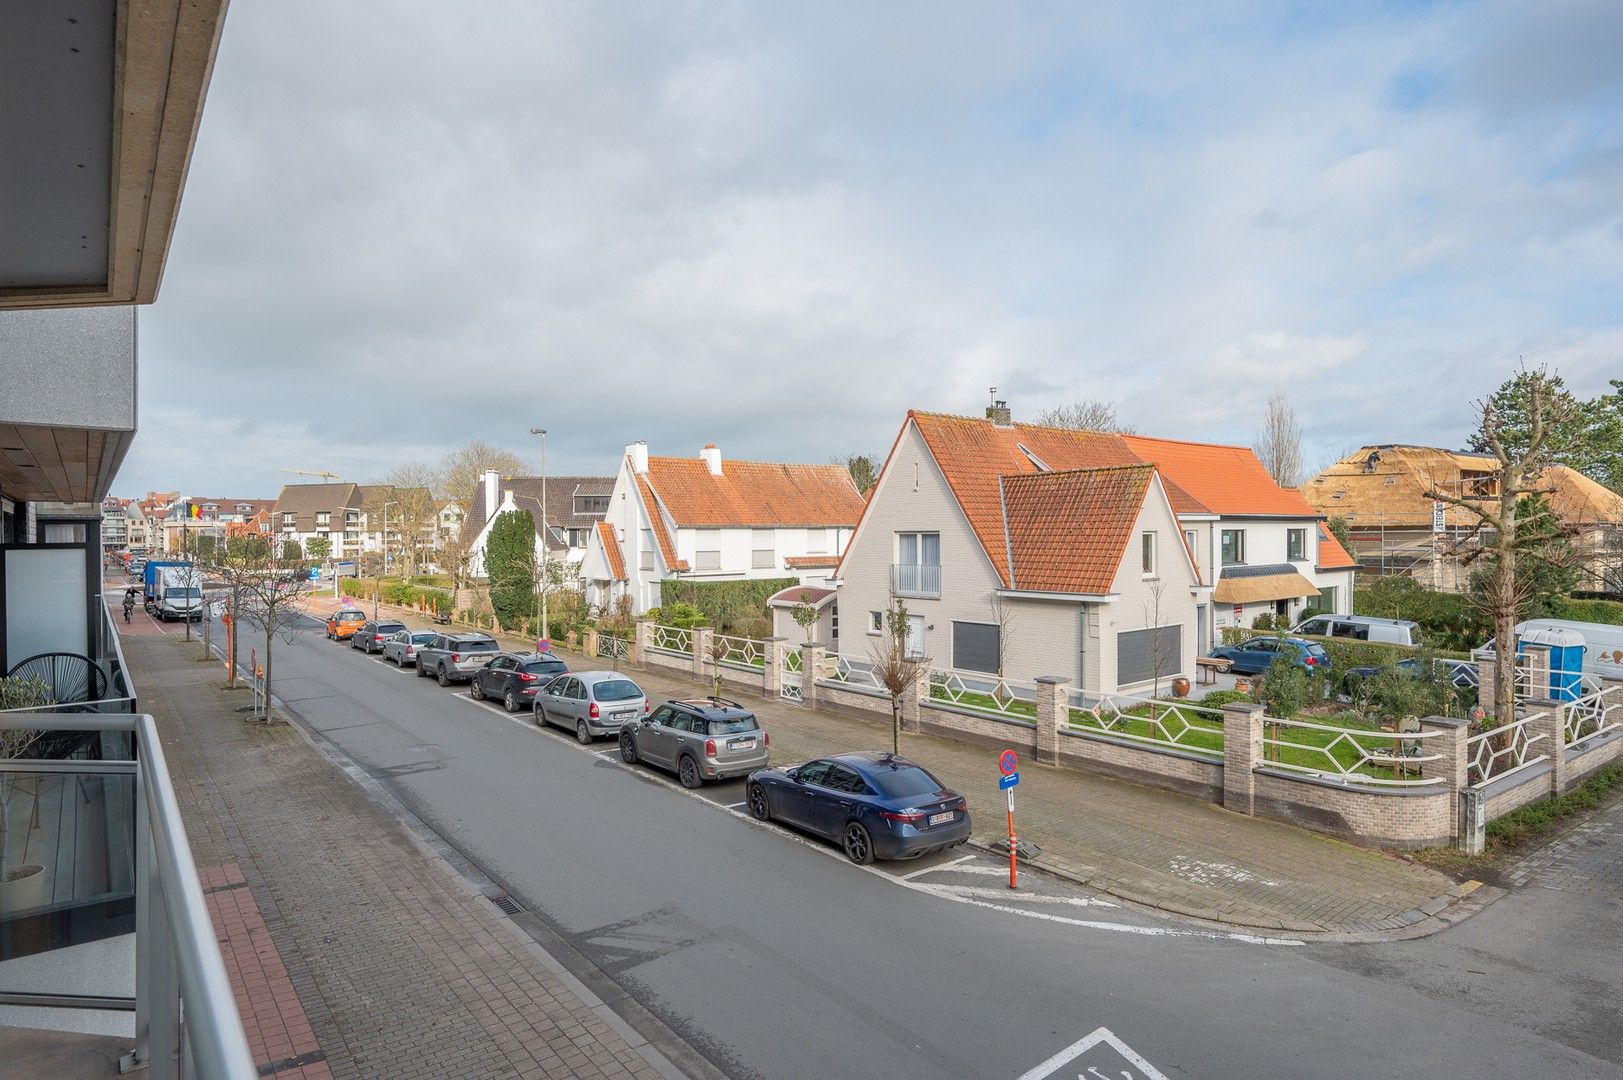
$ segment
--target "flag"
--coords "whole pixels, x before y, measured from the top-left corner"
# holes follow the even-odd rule
[[[201,508],[195,504],[188,504],[188,514],[191,519],[200,519],[202,516]]]

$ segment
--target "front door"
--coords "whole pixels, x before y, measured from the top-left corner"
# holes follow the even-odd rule
[[[1197,605],[1197,656],[1209,656],[1209,631],[1206,605]]]
[[[910,658],[921,658],[925,655],[924,646],[925,625],[924,616],[909,614],[907,623],[906,656]]]

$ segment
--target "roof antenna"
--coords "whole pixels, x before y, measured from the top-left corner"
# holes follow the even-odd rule
[[[992,385],[989,389],[989,406],[995,405],[996,401],[997,387]]]

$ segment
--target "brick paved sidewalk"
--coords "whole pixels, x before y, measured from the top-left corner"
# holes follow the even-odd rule
[[[123,646],[145,711],[155,715],[261,1075],[284,1077],[391,1077],[658,1078],[657,1054],[568,977],[419,846],[366,792],[317,753],[294,728],[248,725],[232,711],[246,696],[223,691],[220,665],[195,661],[201,646],[151,632],[151,626],[124,635]]]
[[[1288,825],[1226,811],[1215,804],[1098,774],[1025,764],[1017,802],[1019,836],[1043,849],[1034,864],[1116,897],[1187,916],[1232,925],[1307,933],[1377,935],[1403,932],[1449,906],[1462,892],[1451,879],[1427,867]],[[791,762],[846,750],[889,747],[889,721],[804,708],[728,686],[725,693],[747,701],[771,734],[774,761]],[[977,815],[976,843],[989,844],[1006,833],[994,751],[911,732],[903,735],[903,750],[967,796]],[[707,693],[710,686],[672,671],[638,667],[634,676],[653,698]],[[577,670],[606,664],[557,649]],[[315,598],[311,612],[322,617],[339,604],[329,596]],[[497,633],[509,647],[530,648],[534,643]],[[417,612],[396,608],[392,612],[414,626]]]
[[[1512,883],[1590,895],[1608,901],[1623,902],[1623,797],[1617,797],[1608,806],[1570,826],[1538,849],[1523,857],[1506,875]]]

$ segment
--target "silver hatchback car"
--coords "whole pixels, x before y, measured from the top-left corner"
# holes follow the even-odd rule
[[[768,766],[770,739],[751,712],[736,702],[714,697],[667,701],[642,720],[623,726],[620,736],[621,758],[628,763],[642,761],[675,772],[684,787],[697,788],[707,780],[720,780],[743,776]]]
[[[407,663],[415,665],[417,648],[429,644],[436,635],[433,631],[413,630],[400,630],[385,639],[382,650],[384,660],[391,660],[403,668]]]
[[[636,722],[648,713],[648,701],[642,689],[622,673],[611,671],[590,671],[559,675],[536,692],[533,705],[536,724],[551,724],[574,732],[581,744],[588,744],[600,736],[615,735],[628,723]]]

